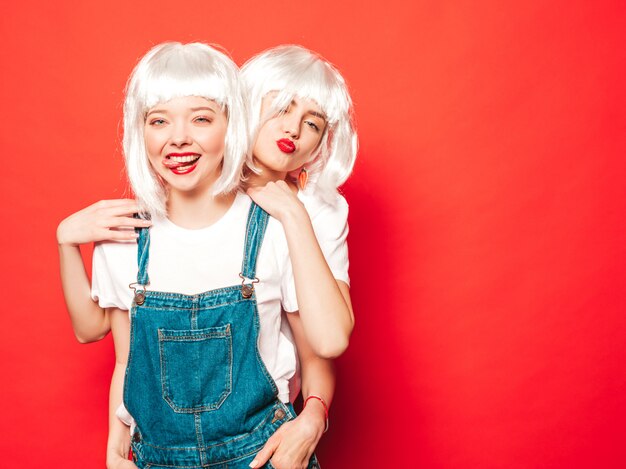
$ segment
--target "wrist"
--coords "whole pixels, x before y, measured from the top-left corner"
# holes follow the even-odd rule
[[[80,244],[76,243],[72,243],[59,238],[57,238],[57,244],[60,250],[62,250],[71,249],[71,250],[80,248]]]
[[[305,399],[303,409],[300,415],[306,415],[306,417],[316,422],[316,423],[320,429],[320,433],[325,433],[328,429],[328,408],[325,401],[320,396],[310,395]]]
[[[56,235],[57,243],[60,248],[69,246],[73,247],[77,247],[79,245],[78,244],[70,242],[67,238],[67,234],[65,233],[63,221],[58,227],[56,233]]]
[[[282,213],[279,221],[283,224],[286,228],[290,226],[297,227],[301,227],[305,223],[310,223],[310,219],[307,211],[303,204],[298,199],[294,203],[289,205]]]
[[[325,415],[323,410],[315,409],[315,405],[311,405],[305,409],[304,408],[297,418],[298,419],[306,423],[306,428],[309,428],[312,436],[316,439],[321,438],[326,428],[326,422]]]
[[[67,239],[62,236],[59,236],[59,234],[57,234],[57,244],[59,248],[59,249],[63,250],[64,249],[70,249],[79,248],[81,244],[68,241]]]

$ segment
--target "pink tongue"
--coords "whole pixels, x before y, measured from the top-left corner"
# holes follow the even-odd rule
[[[166,159],[164,160],[163,161],[163,165],[170,169],[175,169],[184,166],[188,166],[193,164],[198,160],[192,160],[194,161],[184,163],[180,162],[177,162],[173,160]]]

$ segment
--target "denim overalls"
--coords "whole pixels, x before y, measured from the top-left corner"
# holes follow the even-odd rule
[[[246,468],[271,435],[285,422],[295,417],[293,408],[277,399],[277,389],[258,352],[259,320],[254,289],[256,262],[268,221],[268,214],[252,202],[248,217],[242,271],[242,284],[193,295],[148,291],[149,228],[140,229],[138,241],[138,276],[131,316],[130,349],[124,387],[124,404],[137,423],[130,443],[138,468]],[[318,467],[314,455],[309,464],[310,469]]]

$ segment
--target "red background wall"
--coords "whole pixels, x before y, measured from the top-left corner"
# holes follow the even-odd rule
[[[98,199],[123,196],[125,187],[120,149],[121,91],[136,60],[152,45],[165,40],[199,40],[223,44],[239,64],[259,50],[281,43],[298,42],[320,52],[339,66],[352,88],[362,147],[354,175],[343,189],[351,205],[351,271],[357,326],[350,349],[338,362],[340,384],[332,411],[331,429],[318,448],[324,467],[523,468],[623,467],[626,407],[624,361],[626,354],[624,215],[626,23],[623,4],[615,1],[490,2],[408,1],[365,2],[320,0],[316,2],[180,2],[111,0],[106,2],[12,2],[0,18],[2,185],[2,294],[0,459],[2,467],[104,467],[108,383],[113,364],[110,338],[86,347],[75,342],[61,296],[54,231],[60,219]]]

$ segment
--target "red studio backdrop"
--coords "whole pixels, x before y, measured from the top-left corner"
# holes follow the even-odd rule
[[[59,283],[55,231],[59,220],[96,200],[124,196],[126,187],[120,150],[122,89],[135,61],[154,44],[167,40],[221,43],[239,64],[261,50],[282,43],[298,43],[321,53],[344,72],[354,99],[361,147],[355,172],[343,189],[349,204],[352,294],[357,322],[349,350],[337,361],[339,385],[331,412],[330,428],[317,451],[324,468],[623,468],[626,412],[625,217],[626,135],[626,10],[621,1],[432,1],[204,2],[124,1],[91,2],[24,1],[5,4],[0,22],[2,124],[0,130],[4,162],[2,173],[2,319],[0,353],[2,370],[1,467],[104,468],[108,385],[114,362],[111,338],[83,346],[73,338]]]

